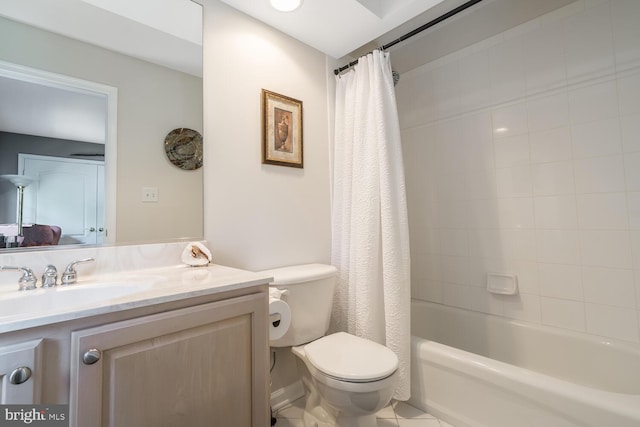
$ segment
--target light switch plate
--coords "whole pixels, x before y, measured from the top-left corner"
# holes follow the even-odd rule
[[[153,203],[157,203],[159,199],[158,188],[156,187],[143,187],[142,190],[141,200],[142,202]]]

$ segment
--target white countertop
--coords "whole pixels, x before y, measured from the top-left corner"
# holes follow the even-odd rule
[[[258,273],[217,265],[203,267],[179,266],[131,271],[108,275],[81,277],[76,284],[28,291],[20,291],[9,289],[5,286],[0,291],[0,333],[8,332],[81,318],[126,310],[240,289],[244,289],[268,283],[272,279],[263,273]]]

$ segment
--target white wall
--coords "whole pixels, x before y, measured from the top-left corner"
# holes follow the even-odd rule
[[[640,59],[640,2],[633,0],[581,0],[525,24],[403,74],[397,89],[405,155],[412,247],[412,294],[417,298],[469,309],[639,343],[640,285]],[[484,289],[486,272],[517,273],[521,292],[517,297],[491,295]]]
[[[218,263],[254,270],[311,262],[330,262],[329,150],[326,59],[325,55],[215,0],[202,1],[204,8],[204,50],[205,236]],[[261,164],[261,121],[260,96],[262,88],[303,101],[303,119],[304,169]]]
[[[12,21],[0,17],[0,40],[12,42],[0,42],[0,60],[113,86],[118,88],[117,207],[117,242],[137,242],[160,241],[182,237],[203,237],[202,170],[184,171],[172,165],[166,157],[164,149],[164,138],[173,128],[188,127],[202,132],[202,82],[199,78]],[[141,187],[157,187],[159,191],[159,203],[141,203]]]

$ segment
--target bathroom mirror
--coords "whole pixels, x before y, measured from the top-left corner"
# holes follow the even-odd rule
[[[59,115],[64,109],[51,109],[37,116],[31,116],[38,108],[22,111],[23,122],[37,124],[35,131],[3,128],[0,116],[0,146],[10,144],[11,156],[0,154],[0,175],[22,174],[15,157],[44,156],[61,157],[96,165],[104,160],[106,185],[98,173],[96,194],[105,189],[104,205],[92,208],[99,218],[93,224],[81,218],[79,225],[89,234],[93,233],[99,237],[88,241],[79,241],[63,228],[60,244],[120,244],[170,241],[178,239],[202,239],[203,233],[202,195],[203,191],[202,170],[184,170],[174,167],[166,157],[163,143],[168,132],[175,128],[184,127],[202,132],[202,82],[201,69],[185,69],[174,56],[176,64],[161,64],[154,59],[158,52],[150,54],[118,51],[111,47],[109,49],[55,32],[44,30],[47,26],[28,16],[29,10],[18,11],[18,1],[0,5],[0,38],[13,42],[0,44],[0,59],[2,63],[53,74],[65,79],[92,82],[114,90],[112,120],[103,117],[103,125],[108,136],[81,139],[67,138],[49,134],[41,129],[59,127],[70,120]],[[121,45],[138,45],[138,38],[146,40],[150,34],[162,40],[157,48],[179,50],[201,62],[201,47],[132,20],[101,9],[84,0],[68,0],[69,4],[83,8],[82,26],[111,31],[105,38],[121,39]],[[45,214],[35,219],[35,203],[39,212],[50,210],[59,202],[61,207],[85,196],[68,184],[60,195],[34,201],[34,195],[27,196],[31,186],[25,188],[25,223],[47,223]],[[11,225],[17,222],[17,189],[5,179],[0,184],[0,224]],[[63,14],[59,11],[62,26],[69,26],[80,17],[66,9]],[[92,126],[92,119],[80,114],[75,120],[78,133],[85,127]],[[42,99],[29,101],[31,105],[46,105],[52,98],[45,92]],[[52,148],[60,140],[69,145],[65,155]],[[47,147],[43,152],[33,150],[35,138]],[[21,95],[13,98],[13,109],[17,111]],[[152,201],[144,198],[150,189],[156,196]],[[71,82],[69,91],[83,92],[86,88],[74,88]],[[107,16],[113,21],[108,24],[100,19]],[[53,246],[42,246],[37,249],[47,249]],[[126,33],[131,40],[123,39]],[[100,211],[106,214],[100,219]],[[4,252],[12,249],[0,248]]]

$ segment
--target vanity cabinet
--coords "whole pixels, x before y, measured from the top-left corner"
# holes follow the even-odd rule
[[[40,403],[41,388],[42,356],[42,339],[37,339],[13,344],[7,344],[0,346],[0,404],[35,404]]]
[[[70,412],[71,427],[101,426],[134,427],[177,426],[206,427],[214,425],[241,427],[262,427],[267,425],[268,392],[266,359],[267,333],[265,326],[267,306],[263,292],[149,315],[73,331],[71,335]]]

